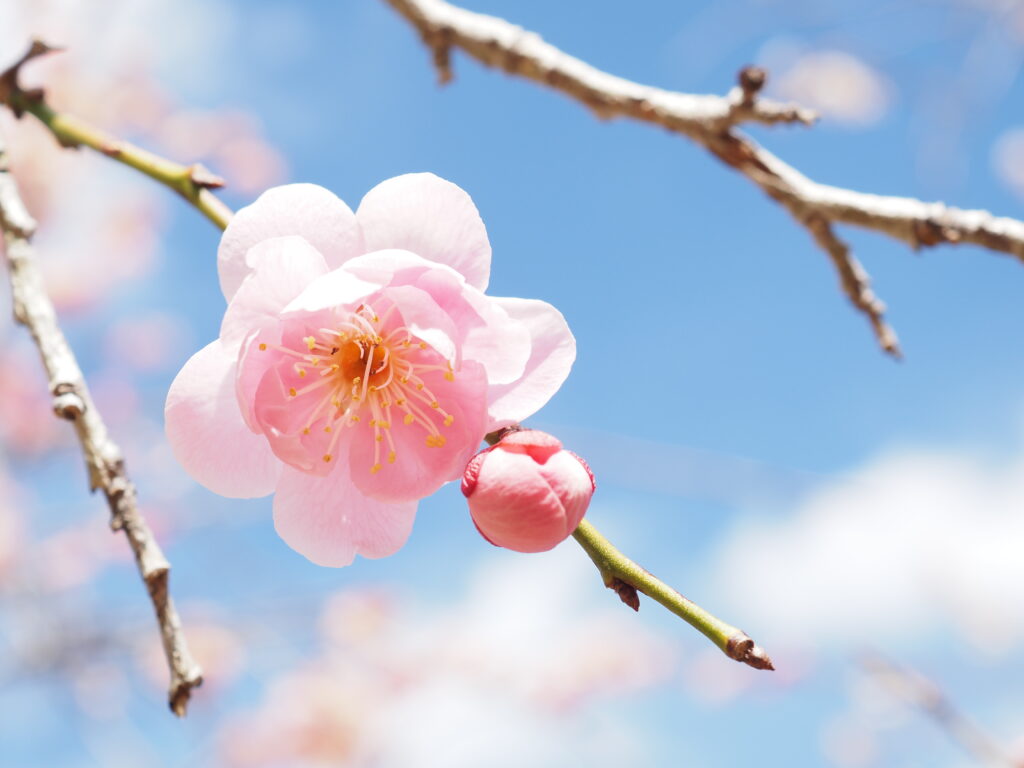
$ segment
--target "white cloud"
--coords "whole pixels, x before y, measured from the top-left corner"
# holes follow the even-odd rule
[[[777,38],[765,44],[757,58],[758,62],[768,68],[772,75],[769,86],[772,93],[818,110],[829,120],[854,127],[864,127],[876,124],[885,116],[893,100],[894,87],[883,74],[858,57],[846,51],[827,49],[810,49],[793,40]]]
[[[326,638],[321,651],[270,683],[260,707],[229,722],[220,740],[224,763],[237,768],[338,765],[414,768],[441,765],[452,768],[586,765],[590,766],[647,765],[650,761],[640,723],[595,702],[667,682],[678,671],[673,647],[606,591],[589,559],[570,543],[547,554],[526,556],[497,552],[469,575],[469,589],[462,597],[446,595],[436,607],[408,603],[378,588],[340,591],[327,602],[320,624]]]
[[[992,148],[991,159],[993,169],[999,179],[1017,195],[1024,200],[1024,127],[1016,127],[1005,132],[998,138]]]
[[[815,646],[834,639],[844,646],[914,638],[937,629],[951,628],[985,652],[1004,653],[1024,639],[1024,459],[1020,456],[994,467],[971,457],[923,452],[903,452],[881,456],[850,478],[829,483],[811,495],[793,515],[783,520],[748,519],[738,524],[722,545],[715,562],[716,582],[739,620],[765,644],[775,640]]]

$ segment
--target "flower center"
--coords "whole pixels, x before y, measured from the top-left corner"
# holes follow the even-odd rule
[[[309,435],[314,425],[332,435],[323,457],[325,463],[333,460],[333,452],[344,429],[355,427],[367,415],[374,435],[374,459],[369,471],[376,473],[382,469],[382,444],[387,443],[386,463],[396,463],[397,451],[392,432],[392,417],[398,418],[401,427],[423,430],[427,447],[441,447],[447,442],[439,427],[448,427],[455,421],[421,377],[425,372],[442,372],[445,380],[454,381],[455,376],[450,360],[443,365],[421,360],[428,344],[415,338],[405,325],[383,330],[395,308],[390,308],[382,320],[369,305],[363,304],[345,320],[337,323],[335,328],[318,328],[302,339],[306,350],[294,350],[283,346],[260,344],[259,350],[271,348],[296,358],[293,368],[298,377],[308,383],[290,388],[289,397],[298,406],[309,410],[302,433]]]

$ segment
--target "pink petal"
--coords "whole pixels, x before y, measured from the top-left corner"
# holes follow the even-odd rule
[[[382,182],[368,192],[361,202],[356,214],[364,235],[366,251],[393,248],[406,249],[432,261],[451,266],[464,276],[469,284],[482,291],[486,289],[489,277],[491,250],[484,225],[470,196],[461,188],[430,173],[418,173],[399,176]]]
[[[186,363],[171,385],[165,407],[166,432],[174,455],[196,481],[217,494],[235,498],[253,498],[267,495],[273,491],[280,469],[280,463],[271,453],[264,438],[253,434],[243,421],[235,394],[234,381],[234,364],[219,341],[214,341],[195,354]]]
[[[416,338],[427,344],[446,360],[454,361],[458,350],[455,343],[456,329],[449,315],[441,309],[430,294],[413,286],[399,286],[385,288],[381,293],[381,300],[393,304],[397,315],[384,330],[388,331],[404,327]]]
[[[503,307],[510,317],[525,324],[532,338],[532,351],[522,376],[517,382],[490,387],[488,413],[490,420],[487,432],[524,420],[545,405],[566,379],[576,356],[576,342],[561,313],[548,303],[538,300],[514,298],[494,298],[493,301]]]
[[[460,477],[468,460],[479,447],[484,435],[486,383],[485,373],[479,364],[468,361],[455,374],[453,381],[447,381],[441,371],[426,373],[421,377],[443,409],[454,418],[448,427],[441,425],[441,414],[418,402],[421,411],[433,418],[445,440],[444,445],[427,445],[427,430],[417,422],[404,424],[402,409],[393,404],[389,410],[390,434],[395,446],[396,460],[393,464],[387,461],[389,442],[375,440],[376,432],[365,419],[354,429],[349,458],[353,482],[366,495],[383,501],[398,502],[421,498],[431,494],[446,482]],[[382,465],[378,472],[371,471],[375,464]]]
[[[273,238],[262,241],[249,250],[247,260],[253,270],[244,280],[230,302],[222,322],[220,336],[222,343],[229,348],[239,344],[246,335],[277,323],[284,307],[318,277],[329,272],[324,257],[302,237],[290,236]]]
[[[465,358],[484,364],[490,384],[513,383],[522,376],[531,348],[530,333],[523,323],[510,317],[506,311],[489,297],[466,283],[464,276],[445,265],[439,265],[407,251],[391,249],[365,254],[348,262],[344,268],[363,279],[393,286],[412,285],[427,292],[449,316],[457,331],[454,336],[460,349],[458,360]]]
[[[363,279],[379,285],[400,284],[407,284],[414,281],[423,272],[432,269],[437,269],[445,271],[453,276],[461,276],[458,272],[449,266],[430,261],[410,251],[394,248],[386,248],[365,253],[345,263],[345,269]]]
[[[316,312],[346,305],[354,305],[380,288],[380,284],[364,280],[344,267],[327,273],[314,280],[283,309],[284,313],[301,312]]]
[[[288,545],[316,564],[323,566],[338,567],[350,564],[357,553],[368,558],[380,558],[394,553],[405,543],[411,531],[417,505],[416,501],[397,504],[385,503],[364,497],[353,485],[346,467],[339,466],[337,471],[326,477],[315,477],[287,467],[282,471],[273,506],[275,529]]]
[[[468,497],[474,521],[486,538],[493,543],[521,552],[538,552],[550,550],[572,533],[584,515],[592,494],[592,486],[589,476],[574,455],[561,450],[539,465],[530,455],[499,450],[486,453],[478,472],[475,487]]]
[[[283,356],[278,363],[267,369],[256,388],[252,413],[254,421],[265,436],[270,448],[277,457],[291,466],[316,475],[326,475],[334,473],[338,460],[323,460],[334,433],[324,432],[322,416],[314,420],[307,434],[303,429],[310,423],[318,398],[302,398],[302,403],[290,395],[290,389],[300,389],[305,383],[295,371],[291,358]],[[332,456],[345,453],[350,436],[347,429],[340,437]]]
[[[434,269],[419,274],[413,284],[431,295],[450,317],[458,331],[462,358],[476,361],[484,366],[490,384],[507,384],[521,379],[531,353],[531,334],[525,324],[511,317],[498,302],[445,271]]]
[[[293,184],[273,188],[265,192],[252,204],[238,211],[228,224],[218,249],[218,267],[222,291],[229,302],[251,269],[246,260],[247,251],[260,242],[273,237],[297,235],[304,238],[323,255],[329,268],[333,269],[364,251],[362,233],[350,208],[330,191],[313,184]]]

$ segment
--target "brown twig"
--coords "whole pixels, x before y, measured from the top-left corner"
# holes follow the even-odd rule
[[[46,292],[31,243],[36,224],[23,205],[15,182],[7,167],[5,147],[0,142],[0,226],[2,230],[15,319],[29,330],[37,346],[49,380],[55,414],[73,424],[81,446],[92,490],[102,489],[109,507],[111,528],[125,533],[155,610],[170,672],[169,705],[178,717],[185,714],[192,690],[202,683],[202,671],[190,654],[168,586],[170,566],[137,506],[135,488],[127,476],[120,449],[111,439],[101,416],[92,401],[80,367],[59,326],[53,305]]]
[[[946,734],[980,764],[997,768],[1024,768],[1024,762],[1013,759],[1008,750],[962,713],[936,683],[916,671],[904,668],[875,651],[863,653],[859,660],[860,665],[865,672],[873,676],[891,692],[913,706],[930,719]]]
[[[738,86],[726,96],[692,95],[649,87],[603,72],[543,41],[539,36],[495,17],[470,12],[440,0],[385,0],[417,29],[425,43],[432,49],[442,83],[451,80],[450,49],[459,48],[483,64],[546,85],[590,107],[602,118],[627,117],[659,125],[690,138],[746,177],[783,206],[829,255],[848,299],[869,319],[881,347],[896,358],[901,355],[895,334],[884,320],[884,306],[871,290],[868,275],[833,231],[832,224],[851,224],[892,236],[915,248],[946,243],[968,243],[1013,255],[1024,262],[1024,221],[996,217],[986,211],[958,209],[908,198],[866,194],[814,182],[736,129],[741,122],[812,124],[815,114],[797,106],[774,103],[758,97],[767,76],[763,70],[749,67],[740,72]]]

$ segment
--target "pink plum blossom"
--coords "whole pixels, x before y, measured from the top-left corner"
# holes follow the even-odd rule
[[[219,280],[228,303],[219,338],[192,356],[172,383],[166,403],[166,429],[173,453],[195,480],[220,495],[247,499],[274,493],[274,525],[284,541],[318,565],[347,566],[357,553],[373,559],[394,553],[409,536],[418,500],[459,476],[486,433],[526,418],[544,405],[564,381],[575,357],[575,342],[560,312],[543,301],[485,296],[492,254],[484,226],[467,192],[431,174],[409,174],[384,181],[365,195],[355,214],[328,190],[306,183],[273,188],[236,214],[225,231],[218,253]]]
[[[467,498],[472,518],[481,534],[493,544],[522,552],[538,552],[550,550],[573,532],[583,518],[595,488],[593,475],[586,463],[574,453],[564,450],[556,437],[538,430],[521,430],[509,434],[492,447],[477,454],[468,464],[462,482],[462,492]]]

